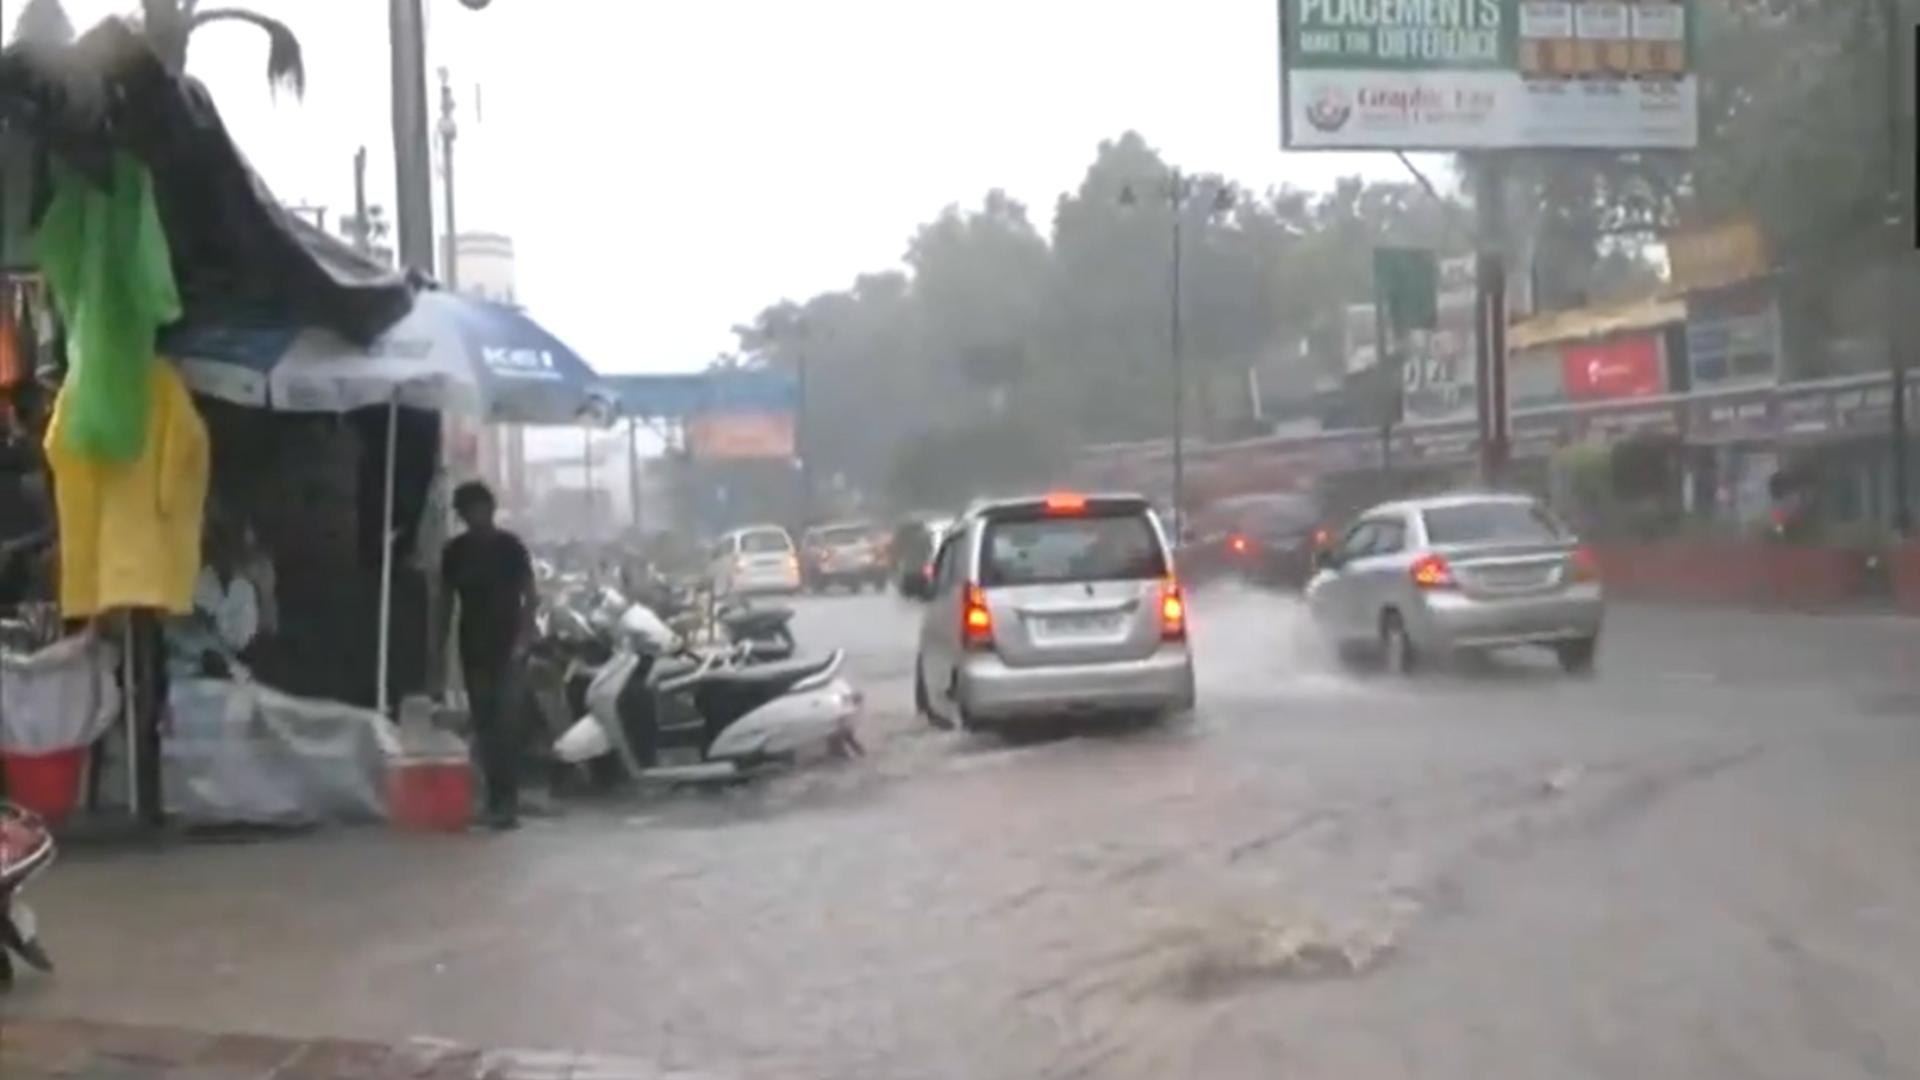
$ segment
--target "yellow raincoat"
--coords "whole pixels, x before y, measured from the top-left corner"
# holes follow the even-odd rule
[[[56,399],[44,446],[53,475],[60,549],[59,600],[63,617],[82,618],[118,608],[152,608],[179,615],[191,613],[196,580],[202,561],[201,542],[210,471],[210,447],[206,427],[175,365],[157,358],[149,363],[149,409],[144,450],[129,462],[103,462],[75,453],[60,435],[70,399],[64,389]]]

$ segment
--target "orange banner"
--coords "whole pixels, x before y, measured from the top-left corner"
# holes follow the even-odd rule
[[[796,452],[794,419],[791,414],[773,413],[738,413],[734,414],[701,414],[688,419],[686,428],[687,446],[692,458],[702,460],[792,459]]]

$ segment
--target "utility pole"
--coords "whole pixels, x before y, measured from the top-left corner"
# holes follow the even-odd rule
[[[1507,159],[1496,151],[1479,155],[1472,164],[1477,236],[1475,268],[1476,305],[1475,362],[1476,413],[1480,443],[1480,469],[1482,482],[1493,487],[1505,483],[1510,455],[1510,421],[1507,389],[1505,252],[1507,241],[1505,196]]]
[[[801,490],[801,524],[804,529],[814,524],[816,494],[811,427],[808,421],[809,397],[809,358],[803,340],[801,353],[797,361],[797,384],[794,427],[794,439]]]
[[[1189,181],[1176,166],[1171,172],[1169,185],[1170,229],[1170,276],[1169,353],[1172,390],[1172,511],[1180,537],[1185,537],[1188,518],[1184,501],[1184,440],[1186,401],[1183,325],[1182,262],[1183,246],[1182,225]]]
[[[431,145],[427,116],[428,106],[425,64],[425,27],[424,0],[389,0],[392,133],[395,164],[398,256],[403,268],[430,275],[434,264]]]
[[[440,278],[448,290],[457,291],[460,285],[457,261],[458,245],[456,199],[455,148],[458,132],[455,116],[456,105],[448,68],[442,67],[438,71],[440,88],[440,109],[437,134],[439,139],[442,169],[442,197],[444,205],[444,232]]]
[[[1881,0],[1880,13],[1887,47],[1884,59],[1887,159],[1885,210],[1889,264],[1884,271],[1884,314],[1891,388],[1890,431],[1892,522],[1896,534],[1904,539],[1912,534],[1910,418],[1908,405],[1909,361],[1906,328],[1907,314],[1906,275],[1912,264],[1911,248],[1919,238],[1908,227],[1909,205],[1905,167],[1911,152],[1904,111],[1912,93],[1905,79],[1905,42],[1913,39],[1915,30],[1904,17],[1901,0]]]
[[[633,541],[637,543],[640,536],[642,521],[642,459],[640,454],[638,434],[640,421],[637,417],[629,417],[627,421],[627,454],[629,509],[629,523]]]
[[[366,185],[367,181],[368,153],[363,145],[356,150],[353,159],[353,195],[354,215],[349,225],[350,238],[356,250],[363,254],[370,254],[372,250],[372,225],[369,219],[369,208]]]

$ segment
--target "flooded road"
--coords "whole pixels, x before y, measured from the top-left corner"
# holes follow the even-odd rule
[[[577,812],[506,837],[415,839],[363,833],[256,846],[75,858],[49,877],[39,898],[64,969],[7,1004],[19,1012],[277,1033],[395,1039],[428,1034],[488,1045],[593,1047],[741,1080],[978,1080],[983,1077],[1455,1078],[1656,1076],[1826,1078],[1920,1075],[1920,928],[1920,631],[1903,622],[1626,609],[1616,613],[1596,678],[1568,681],[1540,662],[1407,681],[1339,671],[1322,659],[1292,601],[1227,591],[1195,599],[1203,706],[1187,726],[1010,745],[928,732],[909,715],[913,611],[889,597],[804,600],[798,632],[807,645],[844,645],[873,710],[866,762],[740,794]]]

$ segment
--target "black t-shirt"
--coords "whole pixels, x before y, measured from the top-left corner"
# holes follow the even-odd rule
[[[533,575],[530,553],[515,535],[497,529],[482,533],[467,532],[451,540],[443,551],[441,568],[442,584],[459,602],[458,637],[462,660],[467,665],[504,662],[511,651],[523,621],[522,607]]]

